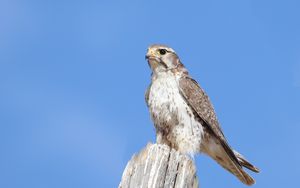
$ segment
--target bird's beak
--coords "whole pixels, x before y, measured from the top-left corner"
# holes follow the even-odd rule
[[[166,69],[167,67],[167,65],[159,58],[156,50],[150,48],[150,50],[149,48],[145,57],[147,60],[149,65],[152,70],[157,69],[155,68],[161,65],[163,65]]]
[[[155,69],[158,65],[160,61],[158,57],[156,57],[155,51],[151,49],[148,49],[147,53],[146,54],[145,58],[148,62],[148,66],[149,65],[151,69]]]
[[[145,58],[149,60],[151,58],[155,58],[156,57],[156,53],[155,50],[154,50],[150,48],[148,48]]]

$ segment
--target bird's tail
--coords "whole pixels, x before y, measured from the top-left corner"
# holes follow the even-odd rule
[[[248,185],[252,185],[256,182],[255,181],[247,172],[246,173],[242,167],[244,167],[254,172],[258,173],[259,171],[259,169],[246,160],[241,154],[234,150],[233,149],[234,154],[238,160],[239,165],[232,160],[226,160],[223,162],[219,162],[223,167],[233,174],[241,181],[245,184]],[[227,155],[227,156],[224,158],[231,158]]]
[[[243,171],[245,170],[241,167],[245,165],[243,163],[239,164],[238,164],[231,159],[227,154],[223,155],[221,156],[223,157],[218,156],[217,158],[213,157],[220,165],[234,175],[242,182],[247,185],[252,185],[256,182],[255,181],[247,172]],[[238,161],[240,162],[239,158]]]
[[[237,152],[238,151],[233,150],[234,153],[238,160],[241,165],[250,170],[254,172],[258,173],[260,170],[249,162],[244,156]]]
[[[259,169],[254,166],[247,161],[242,155],[237,152],[233,150],[231,150],[231,152],[227,151],[226,153],[226,149],[221,144],[217,144],[214,139],[210,139],[208,145],[209,143],[209,147],[206,147],[205,153],[206,153],[210,156],[224,168],[233,174],[242,182],[247,185],[251,185],[255,183],[255,180],[248,174],[244,171],[243,167],[245,167],[255,172],[259,172]],[[228,150],[230,149],[229,147]]]

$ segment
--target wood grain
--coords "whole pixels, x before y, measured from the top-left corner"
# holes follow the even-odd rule
[[[189,156],[182,154],[166,145],[154,144],[149,143],[140,153],[134,155],[127,165],[123,173],[122,179],[119,185],[119,188],[198,188],[198,179],[196,175],[196,169],[195,165],[193,161]]]

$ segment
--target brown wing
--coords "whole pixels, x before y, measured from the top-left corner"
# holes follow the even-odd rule
[[[220,127],[213,107],[208,97],[195,80],[191,78],[188,76],[184,76],[180,78],[179,83],[180,92],[181,94],[185,99],[187,103],[196,113],[202,121],[203,121],[205,125],[220,142],[228,155],[238,166],[241,166],[229,145],[228,144],[224,135]]]

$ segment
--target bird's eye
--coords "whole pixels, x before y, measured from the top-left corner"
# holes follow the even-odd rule
[[[167,51],[164,49],[159,49],[159,53],[162,55],[165,55]]]

